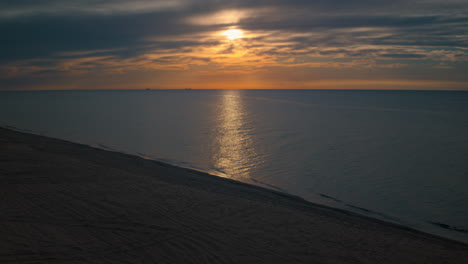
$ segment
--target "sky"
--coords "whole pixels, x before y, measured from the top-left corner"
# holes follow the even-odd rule
[[[229,0],[0,0],[0,90],[113,89],[366,89],[393,89],[468,90],[468,1],[460,0]]]

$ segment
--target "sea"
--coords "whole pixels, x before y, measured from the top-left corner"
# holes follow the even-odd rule
[[[202,170],[214,175],[229,178],[297,196],[312,202],[391,222],[456,240],[468,242],[468,91],[384,91],[362,90],[186,90],[1,91],[0,93],[0,126],[146,157],[180,166]]]

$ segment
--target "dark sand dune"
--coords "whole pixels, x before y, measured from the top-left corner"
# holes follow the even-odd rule
[[[341,211],[311,204],[300,199],[252,186],[124,154],[94,149],[86,146],[0,128],[0,263],[438,263],[468,263],[468,246],[455,242]]]

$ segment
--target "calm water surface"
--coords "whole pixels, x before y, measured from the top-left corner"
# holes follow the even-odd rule
[[[468,92],[376,91],[243,91],[239,90],[173,91],[78,91],[44,92],[0,92],[0,125],[30,130],[40,134],[150,157],[179,165],[202,169],[218,175],[297,195],[314,202],[324,204],[399,223],[468,242]]]

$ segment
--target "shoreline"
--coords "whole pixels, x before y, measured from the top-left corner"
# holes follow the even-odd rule
[[[0,143],[6,153],[0,153],[3,169],[0,174],[6,197],[0,208],[6,213],[3,222],[13,226],[26,222],[35,228],[23,231],[16,227],[12,229],[15,234],[6,234],[11,243],[1,241],[10,251],[0,253],[0,261],[8,253],[18,259],[41,255],[54,256],[58,262],[64,262],[78,252],[95,252],[95,248],[90,249],[72,239],[68,234],[77,228],[89,231],[90,222],[102,227],[98,237],[89,234],[76,240],[100,244],[100,239],[113,247],[117,245],[135,253],[134,243],[146,249],[152,247],[152,241],[164,234],[170,236],[185,228],[195,233],[204,230],[202,235],[184,237],[179,243],[185,245],[185,251],[195,252],[206,256],[198,261],[216,263],[225,258],[236,262],[240,260],[253,263],[255,258],[265,260],[268,254],[259,254],[265,250],[258,245],[286,252],[296,252],[300,246],[315,250],[294,254],[290,253],[268,260],[272,263],[300,262],[310,260],[327,263],[347,263],[346,259],[364,263],[396,263],[402,260],[410,260],[416,263],[437,263],[442,259],[462,263],[468,260],[468,244],[411,228],[345,210],[314,203],[297,196],[215,175],[202,171],[143,157],[23,132],[0,127]],[[73,222],[70,226],[61,226],[59,231],[51,229],[55,240],[80,245],[66,257],[48,252],[46,247],[28,245],[42,254],[17,254],[27,249],[19,246],[34,242],[34,233],[42,233],[42,240],[48,240],[47,234],[51,227],[43,222],[57,222],[57,219],[67,219]],[[246,256],[237,260],[229,248],[243,248],[241,242],[250,236],[254,240],[259,240],[253,252],[257,252],[259,256]],[[158,251],[157,256],[149,252],[145,259],[164,261],[161,254],[175,262],[183,262],[176,247],[168,245],[164,252]],[[41,206],[31,201],[31,193],[52,195]],[[107,228],[116,232],[134,232],[121,240],[106,232]],[[222,254],[208,253],[217,246],[205,240],[206,236],[219,242]],[[400,260],[388,252],[388,246],[396,247],[396,252],[403,253]],[[166,203],[169,197],[173,206],[163,210],[153,203]],[[200,220],[208,221],[218,229],[214,234]],[[67,213],[47,208],[58,197],[57,206]],[[141,233],[135,226],[145,226],[152,239]],[[222,229],[246,233],[241,239]],[[148,227],[148,223],[156,223],[166,227],[155,230]],[[125,219],[134,224],[131,228],[115,219]],[[42,210],[48,211],[42,218],[30,213],[36,211],[39,215],[43,214]],[[169,219],[158,221],[166,215],[160,211],[170,215]],[[230,222],[224,226],[212,220],[217,218],[221,223]],[[280,242],[286,237],[293,241],[289,243]],[[11,204],[20,203],[27,204],[12,208]],[[29,242],[15,237],[31,237]],[[11,192],[9,187],[22,190],[18,192]],[[184,220],[184,212],[193,217]],[[196,248],[197,243],[204,244],[205,248]],[[191,204],[198,206],[198,210],[192,210]],[[119,196],[123,193],[128,196],[128,200]],[[224,240],[234,241],[223,246]],[[265,244],[269,241],[277,241],[271,245]],[[73,175],[61,177],[71,171]],[[156,190],[161,196],[154,197]],[[153,216],[144,216],[151,211]],[[275,250],[266,250],[274,255]],[[243,223],[251,221],[251,226]],[[277,237],[270,232],[278,232]],[[81,255],[86,259],[89,254]]]
[[[203,169],[187,166],[177,164],[147,156],[141,153],[134,154],[118,150],[101,144],[93,145],[75,142],[69,140],[51,137],[31,130],[18,128],[6,125],[8,126],[0,126],[0,129],[5,129],[24,134],[45,137],[50,139],[62,141],[87,147],[102,151],[125,155],[132,157],[140,158],[155,163],[159,165],[173,168],[188,172],[195,173],[203,176],[214,177],[220,180],[225,180],[234,184],[242,184],[265,191],[269,191],[285,197],[302,202],[309,203],[313,206],[322,207],[327,209],[336,210],[342,213],[355,215],[359,217],[363,217],[375,221],[382,222],[386,224],[394,225],[400,228],[433,236],[439,238],[448,240],[468,246],[468,242],[458,238],[453,234],[444,233],[445,235],[440,231],[434,230],[434,225],[445,230],[445,232],[449,230],[453,232],[466,232],[466,230],[456,228],[444,223],[430,221],[418,223],[405,221],[397,217],[391,215],[387,215],[378,211],[373,211],[350,204],[344,203],[344,207],[333,206],[312,201],[298,195],[288,193],[277,188],[270,188],[264,184],[257,184],[233,179],[226,176],[218,175]],[[336,199],[327,195],[319,194],[321,196],[330,199]],[[352,210],[353,207],[357,210]],[[383,217],[378,217],[379,214]]]

